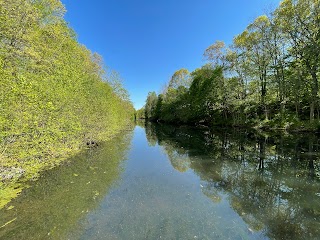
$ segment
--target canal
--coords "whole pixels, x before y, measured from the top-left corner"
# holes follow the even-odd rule
[[[153,124],[143,124],[132,131],[124,132],[112,140],[103,144],[98,149],[88,150],[68,161],[62,166],[47,172],[20,195],[0,211],[0,239],[169,239],[320,239],[320,140],[317,136],[309,134],[291,135],[282,133],[264,134],[247,130],[231,129],[216,129],[181,127]]]

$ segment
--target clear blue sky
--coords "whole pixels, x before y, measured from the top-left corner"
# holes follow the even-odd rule
[[[223,41],[230,45],[234,36],[242,32],[248,24],[271,7],[277,7],[281,0],[155,0],[92,0],[88,1],[62,0],[67,9],[66,20],[77,33],[79,42],[83,44],[92,51],[102,55],[107,66],[119,72],[124,80],[124,86],[129,92],[136,109],[140,108],[144,105],[146,97],[149,91],[159,92],[164,84],[168,82],[173,73],[180,68],[187,68],[190,72],[204,64],[202,56],[205,49],[217,40]]]

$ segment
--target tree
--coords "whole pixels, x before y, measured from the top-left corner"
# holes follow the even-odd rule
[[[186,86],[181,79],[189,73],[182,69],[176,72],[171,79],[163,94],[163,98],[161,102],[161,117],[165,116],[164,121],[179,122],[197,122],[235,124],[247,124],[261,128],[304,128],[313,129],[317,128],[318,122],[314,121],[317,113],[317,120],[320,120],[319,86],[320,62],[320,0],[284,0],[276,10],[271,13],[257,17],[253,22],[249,24],[243,32],[234,37],[232,46],[226,47],[222,41],[217,41],[206,49],[203,55],[208,62],[205,66],[195,70],[190,74],[190,85]]]
[[[24,181],[39,176],[39,171],[53,167],[70,156],[78,152],[81,147],[92,141],[105,141],[118,132],[133,119],[134,109],[123,88],[114,88],[110,83],[105,81],[105,70],[102,59],[98,54],[94,54],[85,47],[77,42],[74,31],[69,28],[63,17],[65,10],[60,0],[26,0],[22,1],[14,0],[0,0],[0,146],[0,171],[4,168],[19,168],[23,174],[12,181],[18,181],[20,177]],[[0,189],[3,185],[1,174]],[[14,192],[19,191],[12,188]]]
[[[224,67],[225,63],[226,50],[225,47],[226,47],[224,42],[220,41],[216,41],[216,42],[208,47],[205,51],[203,55],[205,59],[209,61],[214,66],[220,66]]]
[[[154,119],[155,113],[156,108],[158,99],[156,93],[154,92],[149,92],[147,98],[145,106],[145,118],[150,120]]]
[[[280,5],[280,6],[275,12],[276,19],[280,26],[282,31],[290,41],[290,46],[289,50],[291,53],[303,66],[307,70],[311,77],[311,94],[309,102],[310,102],[310,121],[314,121],[314,114],[315,108],[318,108],[318,104],[319,98],[318,94],[319,88],[318,79],[318,75],[320,60],[320,34],[319,36],[320,28],[320,0],[284,0]]]
[[[244,32],[234,38],[234,45],[242,50],[251,64],[253,76],[258,77],[260,84],[260,92],[261,96],[260,101],[261,105],[264,109],[265,114],[265,118],[268,119],[268,111],[266,102],[267,88],[268,73],[268,69],[270,65],[270,54],[267,50],[267,38],[269,33],[270,27],[270,22],[267,16],[260,16],[251,24],[247,28]]]
[[[191,84],[191,77],[189,71],[186,69],[182,68],[182,69],[176,71],[171,78],[168,85],[168,88],[178,89],[181,86],[187,88],[189,88]]]

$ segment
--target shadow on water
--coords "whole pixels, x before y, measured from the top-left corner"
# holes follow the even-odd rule
[[[46,172],[43,176],[28,189],[24,190],[20,197],[14,200],[5,208],[0,211],[0,239],[68,239],[68,235],[70,231],[77,232],[78,222],[97,207],[109,191],[116,183],[123,171],[123,162],[129,149],[132,136],[132,132],[126,132],[126,134],[122,134],[92,150],[88,150],[69,160],[65,165]]]
[[[170,160],[172,166],[179,172],[184,172],[191,170],[200,177],[202,182],[201,191],[213,202],[218,204],[226,194],[230,205],[248,226],[250,232],[261,232],[265,236],[272,239],[320,239],[320,139],[316,136],[311,134],[291,135],[276,134],[272,135],[260,135],[247,130],[231,129],[198,129],[187,127],[177,127],[147,123],[146,128],[146,134],[150,146],[160,145]]]

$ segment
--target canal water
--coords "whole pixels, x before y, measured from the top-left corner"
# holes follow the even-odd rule
[[[216,130],[148,124],[135,127],[133,131],[125,132],[97,149],[84,152],[70,160],[63,166],[47,172],[0,212],[0,239],[182,239],[320,239],[320,142],[317,136],[304,134],[298,135],[273,134],[269,135],[236,129],[222,129]]]

